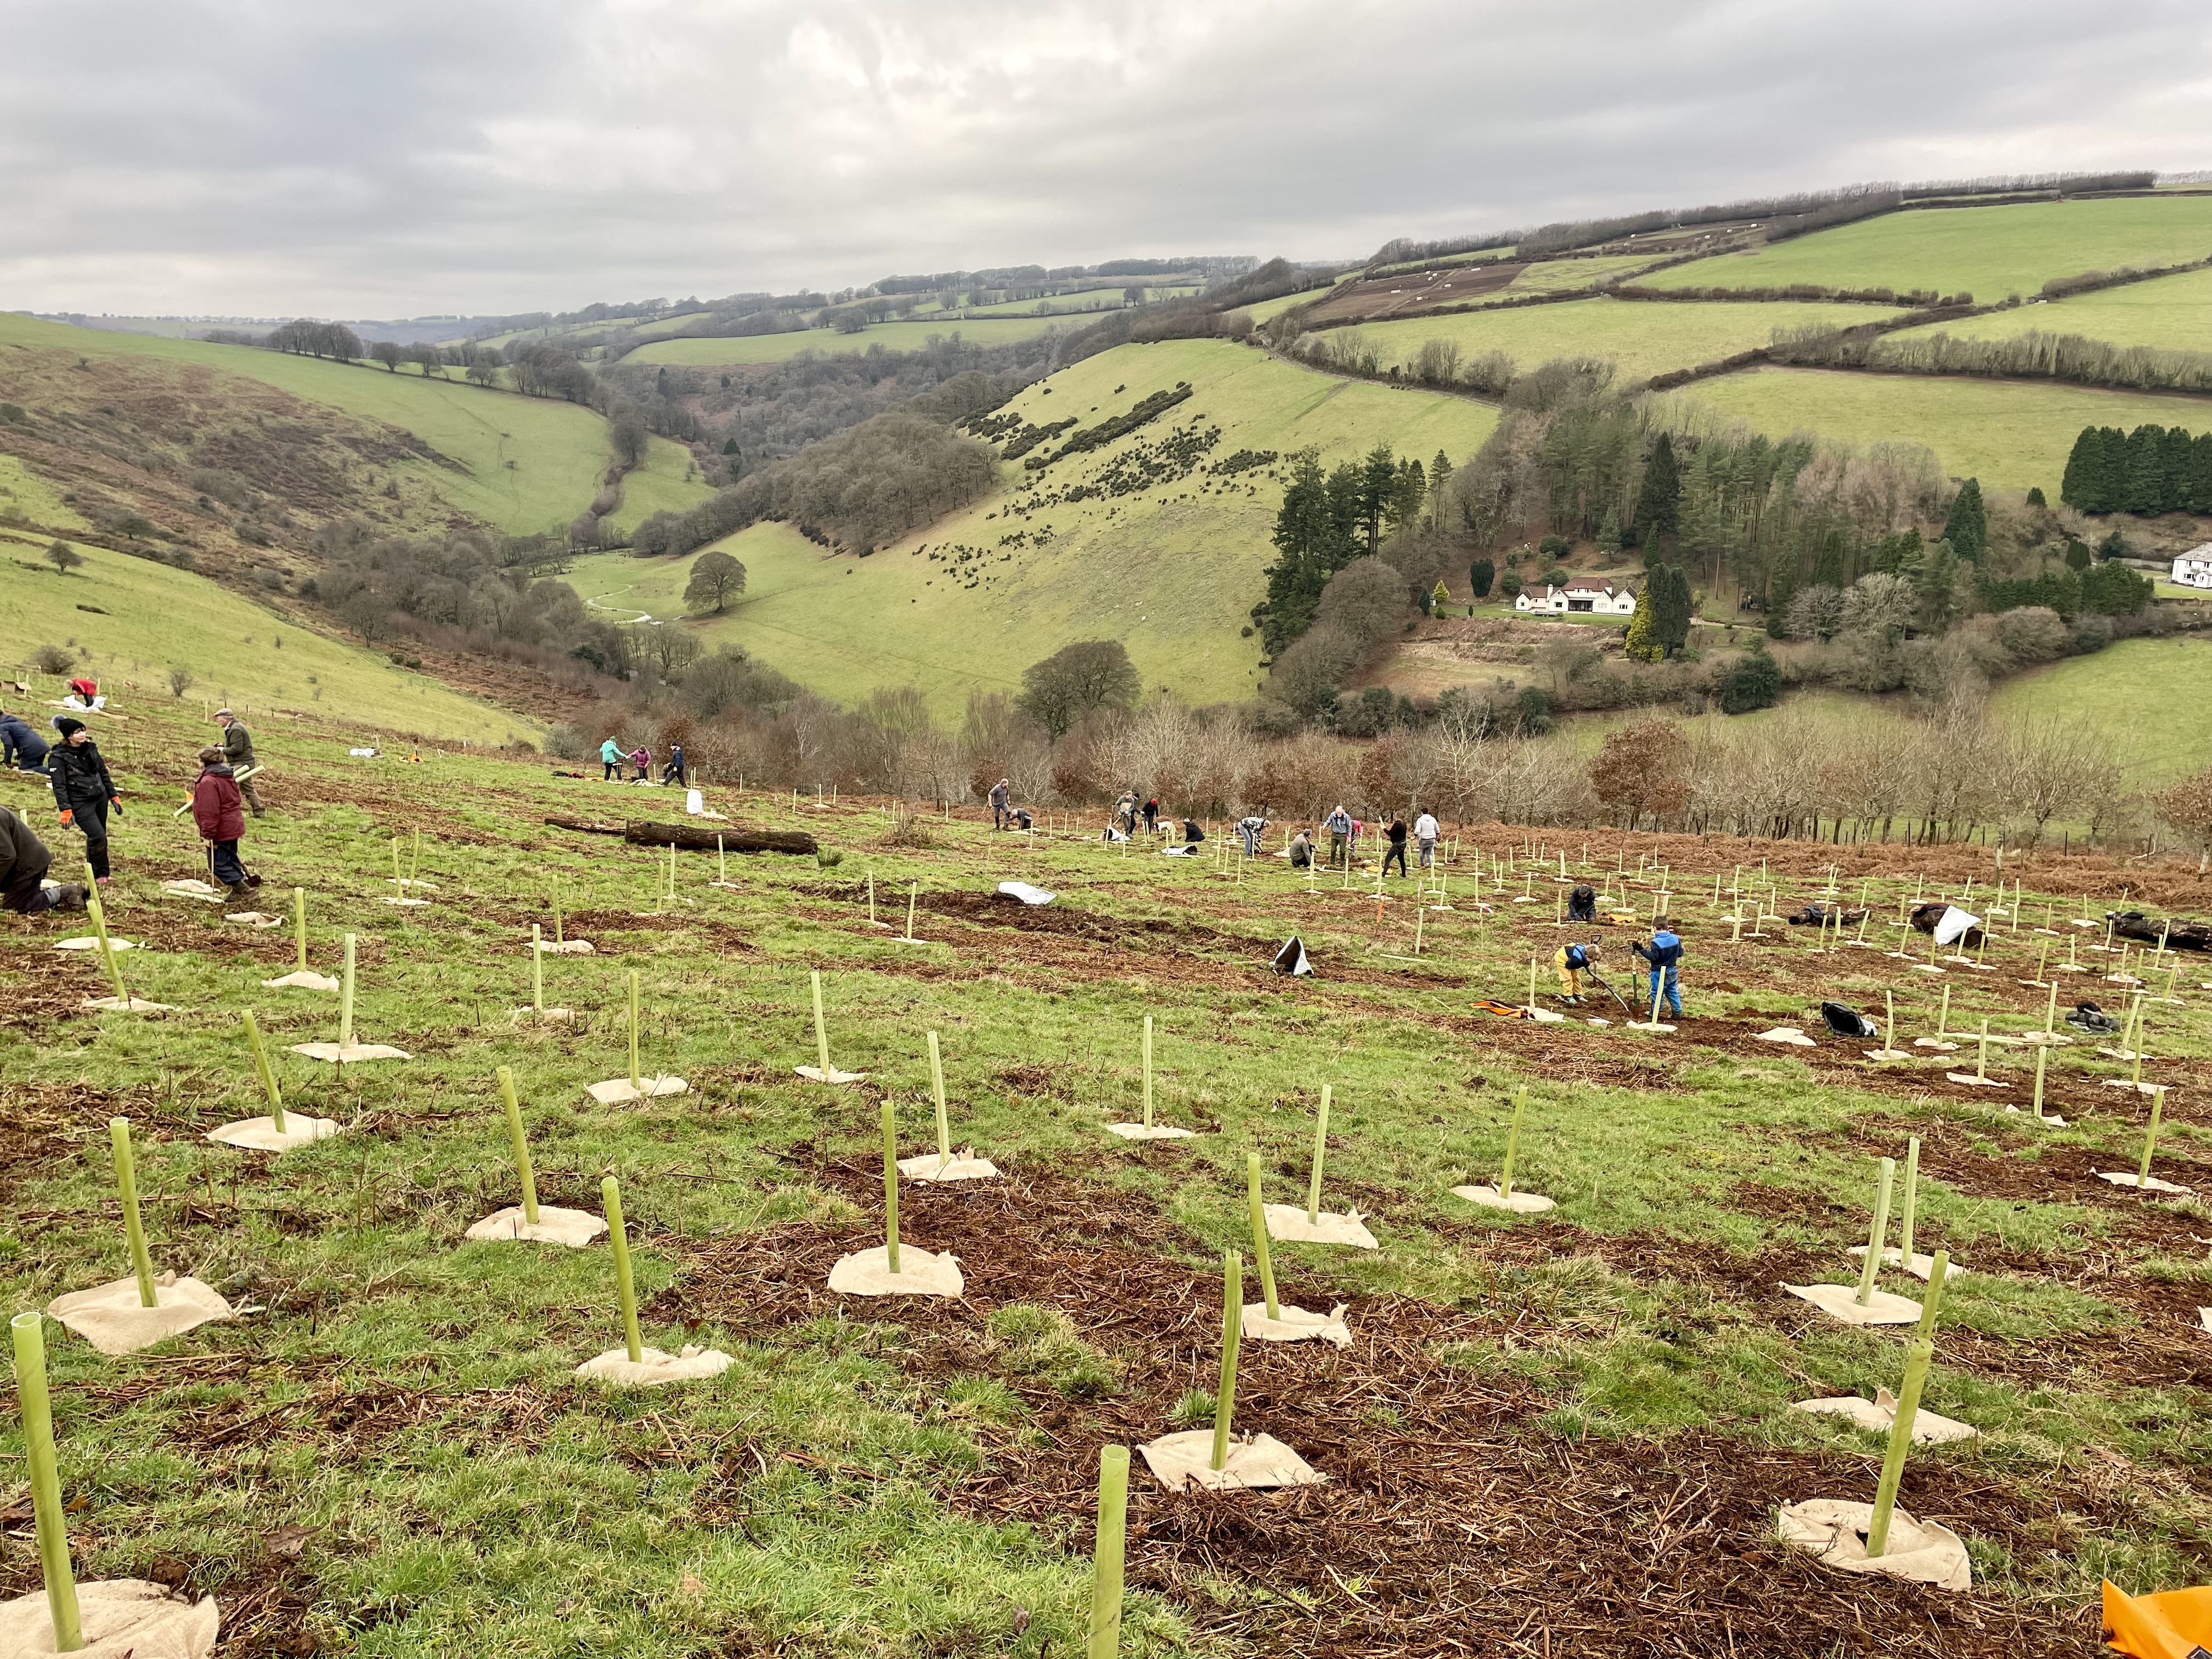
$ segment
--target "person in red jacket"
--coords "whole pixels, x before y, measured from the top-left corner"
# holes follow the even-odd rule
[[[194,785],[191,808],[195,823],[210,849],[210,869],[215,879],[226,886],[225,898],[234,902],[246,896],[248,879],[240,856],[238,843],[246,826],[241,793],[222,749],[210,745],[199,750],[198,758],[203,769]]]

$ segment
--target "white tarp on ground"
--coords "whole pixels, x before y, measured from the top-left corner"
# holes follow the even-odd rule
[[[1954,906],[1948,906],[1936,925],[1933,936],[1935,943],[1940,946],[1951,945],[1960,939],[1970,931],[1981,926],[1982,919]]]

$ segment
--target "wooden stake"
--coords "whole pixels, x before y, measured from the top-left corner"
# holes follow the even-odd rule
[[[940,1053],[939,1034],[933,1030],[925,1033],[930,1066],[940,1167],[951,1161],[949,1123]]]
[[[1094,1575],[1085,1659],[1118,1659],[1123,1601],[1127,1502],[1130,1459],[1128,1448],[1116,1444],[1102,1449],[1094,1551]]]
[[[1310,1224],[1317,1224],[1325,1156],[1328,1127],[1334,1086],[1324,1083],[1322,1088],[1316,1131],[1307,1206],[1307,1218]]]
[[[918,882],[910,883],[908,916],[905,938],[909,941],[914,941],[914,923],[918,892]]]
[[[1237,1354],[1241,1331],[1243,1272],[1241,1254],[1231,1250],[1224,1254],[1224,1322],[1220,1382],[1217,1399],[1210,1468],[1218,1473],[1225,1468],[1233,1418]]]
[[[1257,1152],[1247,1153],[1247,1191],[1249,1216],[1254,1240],[1255,1259],[1261,1279],[1267,1316],[1271,1320],[1279,1319],[1279,1307],[1272,1267],[1271,1249],[1264,1211],[1261,1158]]]
[[[896,1107],[888,1093],[882,1101],[881,1111],[885,1204],[885,1235],[887,1262],[890,1273],[895,1277],[900,1273],[900,1245],[898,1223],[898,1188],[899,1174],[897,1167]]]
[[[525,1224],[534,1226],[538,1223],[539,1211],[530,1153],[512,1070],[507,1066],[498,1066],[496,1076],[521,1193],[521,1206]]]
[[[642,1093],[639,1053],[640,1042],[639,1024],[640,981],[638,970],[632,969],[627,973],[629,1080],[634,1091]]]
[[[1146,1127],[1152,1127],[1154,1106],[1153,1073],[1153,1017],[1148,1014],[1143,1019],[1141,1047],[1142,1052],[1142,1097],[1143,1122]]]
[[[532,923],[532,1012],[535,1018],[542,1023],[544,1016],[542,925]]]
[[[719,832],[716,836],[718,860],[718,884],[726,885],[726,854],[724,836]]]
[[[295,887],[292,890],[292,907],[295,946],[295,969],[303,972],[308,969],[304,888]]]
[[[348,932],[343,937],[343,956],[340,1018],[338,1045],[341,1052],[352,1045],[354,1006],[356,971],[357,935]]]
[[[1988,1017],[1983,1017],[1978,1032],[1977,1069],[1976,1078],[1978,1082],[1986,1080],[1986,1064],[1988,1041]]]
[[[1885,988],[1885,1010],[1886,1015],[1883,1033],[1883,1046],[1885,1049],[1894,1050],[1898,1048],[1893,1004],[1893,990]]]
[[[142,1307],[151,1309],[158,1305],[155,1279],[142,1219],[128,1120],[120,1116],[109,1120],[113,1167],[125,1225],[128,1250],[136,1278]]]
[[[2050,1050],[2047,1046],[2038,1045],[2034,1084],[2033,1107],[2036,1116],[2040,1120],[2044,1115],[2043,1111],[2045,1070]]]
[[[11,1319],[17,1388],[25,1443],[25,1459],[33,1506],[38,1549],[57,1652],[74,1652],[84,1647],[76,1590],[70,1564],[65,1521],[60,1495],[43,1336],[43,1316],[24,1311]]]
[[[875,891],[872,869],[869,869],[866,877],[868,915],[869,924],[872,927],[877,925]]]
[[[1950,988],[1948,982],[1942,989],[1938,1023],[1936,1035],[1939,1040],[1948,1036],[1948,1013],[1950,997]]]
[[[1881,1265],[1896,1170],[1895,1159],[1885,1157],[1880,1160],[1880,1178],[1869,1249],[1854,1301],[1862,1308],[1869,1306]]]
[[[608,1226],[617,1276],[627,1355],[632,1364],[641,1362],[642,1346],[631,1261],[617,1181],[609,1175],[601,1182],[604,1214]]]
[[[810,974],[814,1030],[817,1055],[818,1068],[823,1081],[829,1081],[831,1070],[823,1006],[820,972],[813,969]]]
[[[272,1127],[278,1134],[287,1133],[286,1117],[278,1084],[261,1037],[252,1010],[244,1010],[242,1019],[250,1052],[270,1104]]]
[[[559,886],[556,883],[552,890],[552,903],[554,916],[555,940],[556,946],[563,943],[563,917],[562,900]]]
[[[1899,1227],[1900,1243],[1900,1265],[1909,1272],[1912,1255],[1917,1212],[1917,1189],[1921,1141],[1918,1137],[1910,1137],[1905,1168],[1905,1182]]]

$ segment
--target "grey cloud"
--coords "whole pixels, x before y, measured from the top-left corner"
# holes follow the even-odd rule
[[[1901,3],[1520,3],[951,0],[926,6],[868,0],[497,0],[333,6],[96,0],[62,8],[15,0],[0,9],[0,305],[47,309],[378,315],[573,306],[591,299],[860,282],[896,270],[1196,251],[1356,255],[1393,234],[1424,235],[1859,180],[2118,164],[2193,167],[2212,161],[2212,21],[2194,0]]]

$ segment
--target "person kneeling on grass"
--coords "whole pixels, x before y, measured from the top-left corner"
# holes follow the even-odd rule
[[[1593,940],[1586,945],[1571,942],[1559,947],[1555,953],[1554,963],[1559,977],[1561,1001],[1570,1005],[1580,1005],[1582,999],[1581,972],[1587,969],[1593,969],[1601,961],[1601,946],[1598,941]]]
[[[1291,838],[1288,848],[1290,866],[1294,869],[1307,869],[1312,867],[1314,861],[1313,844],[1304,829],[1301,828]]]
[[[1194,846],[1205,841],[1204,832],[1194,818],[1186,816],[1183,820],[1184,846]]]
[[[225,887],[224,899],[234,902],[246,897],[248,879],[240,856],[238,843],[246,826],[241,793],[222,749],[210,745],[198,751],[202,770],[195,782],[191,803],[193,819],[209,851],[210,872],[216,880]]]
[[[82,885],[45,886],[44,880],[52,863],[50,852],[21,817],[9,807],[0,806],[0,908],[26,915],[36,915],[50,909],[82,913],[86,908],[87,889]]]
[[[1650,979],[1644,988],[1644,1011],[1654,1017],[1662,990],[1667,1008],[1677,1019],[1683,1015],[1679,988],[1679,963],[1684,953],[1684,944],[1666,919],[1656,921],[1650,940],[1632,942],[1632,951],[1650,963]]]

